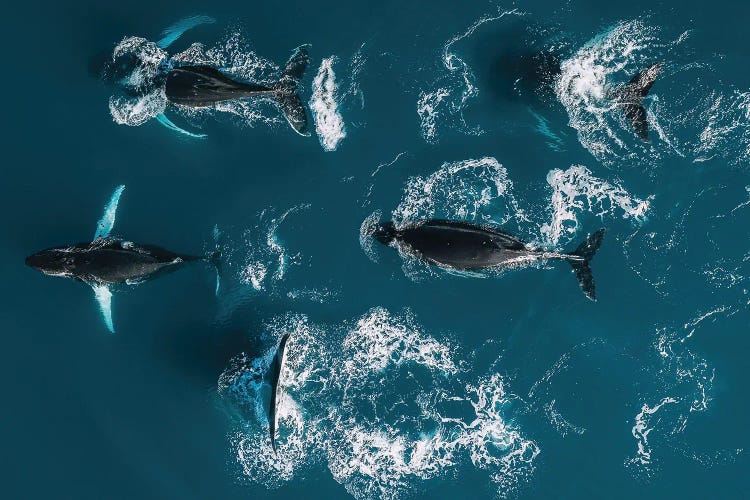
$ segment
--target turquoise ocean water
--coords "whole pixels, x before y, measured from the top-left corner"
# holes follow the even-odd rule
[[[748,496],[747,360],[750,319],[750,54],[745,34],[750,8],[743,2],[448,2],[163,2],[11,4],[3,32],[4,158],[0,185],[2,380],[3,498],[743,498]],[[181,62],[213,64],[241,79],[271,83],[295,47],[308,43],[311,62],[299,88],[310,115],[311,137],[296,135],[270,100],[235,103],[197,112],[167,104],[160,94],[129,96],[91,76],[91,61],[118,48],[144,57],[166,27],[195,14],[215,20],[189,30],[166,49]],[[570,251],[599,227],[608,231],[592,265],[599,301],[588,301],[564,262],[475,276],[425,267],[366,236],[374,221],[410,222],[429,218],[446,218],[496,224],[541,249]],[[90,287],[45,276],[24,265],[24,257],[43,248],[89,240],[116,186],[124,185],[114,235],[186,253],[222,252],[222,285],[217,296],[211,266],[195,265],[156,280],[115,291],[112,306],[116,334],[107,332]],[[644,68],[665,63],[644,103],[651,141],[638,139],[611,94]],[[265,412],[269,390],[261,383],[281,336],[291,333],[280,384],[278,454],[271,452]],[[161,112],[183,130],[207,136],[199,139],[165,128],[155,119]]]

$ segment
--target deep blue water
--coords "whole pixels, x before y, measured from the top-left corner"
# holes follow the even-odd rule
[[[561,498],[741,498],[747,495],[748,440],[746,390],[750,288],[750,52],[745,35],[750,6],[739,2],[532,2],[509,5],[484,2],[295,2],[262,4],[230,2],[37,3],[11,6],[3,33],[4,177],[0,185],[3,359],[3,497],[8,498],[451,498],[460,497]],[[309,42],[311,61],[300,90],[307,105],[317,77],[337,87],[330,100],[347,134],[330,152],[322,146],[336,134],[296,135],[269,102],[196,114],[169,107],[164,111],[178,126],[208,135],[194,140],[149,121],[139,126],[118,125],[113,116],[123,109],[115,90],[89,75],[89,60],[131,35],[155,41],[166,26],[197,13],[217,20],[189,31],[167,50],[190,61],[199,55],[243,75],[273,81],[292,49]],[[456,275],[417,264],[359,235],[366,220],[411,221],[435,217],[497,223],[530,243],[549,249],[570,250],[602,226],[609,231],[592,264],[599,301],[587,301],[566,264],[557,262],[481,277]],[[114,235],[187,253],[209,253],[218,244],[222,251],[222,289],[215,297],[213,270],[201,264],[113,294],[114,335],[107,332],[90,289],[82,283],[43,276],[24,265],[24,257],[43,248],[89,240],[113,189],[124,183]],[[660,60],[667,62],[645,101],[652,141],[638,140],[607,92]],[[277,456],[271,450],[257,382],[283,333],[291,333],[283,377]]]

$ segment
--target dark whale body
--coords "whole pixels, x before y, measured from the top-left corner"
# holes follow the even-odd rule
[[[167,75],[165,91],[168,99],[174,103],[191,107],[205,107],[222,101],[274,94],[276,92],[270,87],[240,82],[233,80],[214,67],[208,66],[183,66],[171,70]]]
[[[74,279],[91,286],[108,330],[114,333],[111,305],[114,288],[119,285],[132,285],[146,281],[179,269],[189,262],[205,261],[215,266],[217,275],[216,288],[217,295],[219,290],[219,263],[220,255],[218,251],[209,256],[201,257],[175,253],[154,245],[138,244],[109,236],[115,223],[118,203],[126,186],[122,185],[117,187],[104,209],[104,213],[97,226],[93,241],[45,249],[26,258],[25,264],[47,275]]]
[[[278,387],[281,371],[283,364],[286,345],[290,335],[287,333],[281,339],[275,355],[269,369],[269,381],[271,388],[271,393],[268,416],[270,438],[273,451],[276,453],[276,444],[275,437],[277,424],[276,420],[278,392]]]
[[[180,65],[170,70],[166,75],[165,93],[168,100],[173,103],[194,108],[207,107],[225,101],[263,97],[271,97],[276,101],[292,128],[301,135],[310,135],[306,110],[297,90],[301,79],[309,63],[309,58],[306,45],[297,49],[288,62],[280,80],[271,87],[258,84],[242,82],[233,79],[214,67],[203,65]]]
[[[210,257],[199,257],[175,253],[153,245],[143,245],[111,238],[101,238],[92,242],[75,244],[71,246],[61,246],[43,250],[26,258],[26,264],[48,275],[68,277],[90,284],[132,284],[142,282],[176,270],[186,263],[197,261],[211,261]]]
[[[428,220],[397,228],[390,222],[381,224],[375,228],[373,236],[386,246],[396,242],[407,252],[428,263],[453,269],[473,271],[487,269],[498,269],[518,266],[538,261],[554,259],[567,261],[572,267],[586,296],[595,301],[595,285],[589,262],[601,244],[605,230],[601,229],[593,234],[573,252],[568,254],[542,251],[530,248],[518,238],[494,228],[460,221],[440,220]]]

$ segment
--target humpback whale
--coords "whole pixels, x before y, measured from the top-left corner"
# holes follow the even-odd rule
[[[378,241],[387,246],[397,246],[400,250],[425,262],[444,268],[471,271],[490,269],[499,269],[530,264],[537,261],[556,260],[563,260],[571,265],[583,292],[590,300],[596,300],[594,279],[589,263],[601,244],[605,231],[601,229],[592,234],[574,251],[570,253],[549,252],[535,249],[513,236],[493,227],[478,225],[466,222],[436,219],[423,221],[397,228],[392,222],[381,223],[373,229],[372,234]]]
[[[633,77],[627,84],[615,89],[611,92],[611,96],[618,105],[622,107],[623,112],[628,121],[632,124],[635,132],[642,140],[647,141],[649,140],[646,111],[643,105],[643,100],[651,89],[656,78],[659,74],[664,66],[664,62],[660,62],[650,66]]]
[[[167,72],[165,90],[167,99],[172,103],[195,108],[206,107],[224,101],[260,97],[270,97],[275,99],[291,127],[299,134],[305,136],[310,135],[306,111],[297,90],[301,79],[309,63],[307,46],[302,46],[297,48],[287,63],[281,79],[271,87],[257,84],[239,82],[230,78],[214,67],[202,65],[180,65]]]
[[[141,244],[115,238],[110,236],[115,220],[118,203],[125,186],[121,185],[116,189],[104,210],[104,214],[99,222],[92,241],[50,248],[36,253],[26,258],[27,265],[47,275],[74,279],[92,287],[104,321],[109,331],[114,333],[111,307],[112,289],[119,285],[132,285],[144,282],[170,272],[175,271],[192,262],[207,262],[215,266],[217,273],[217,293],[219,282],[218,268],[220,253],[216,252],[209,256],[197,256],[175,253],[157,246]]]
[[[268,416],[269,430],[270,438],[273,451],[276,453],[276,445],[275,438],[277,423],[277,407],[280,375],[284,360],[284,356],[287,342],[289,338],[290,334],[286,333],[281,339],[278,347],[268,371],[270,380],[271,393]]]
[[[157,43],[149,42],[148,58],[156,58],[156,62],[148,61],[146,65],[152,68],[155,73],[144,79],[137,68],[145,62],[134,54],[129,52],[107,55],[97,55],[90,61],[89,72],[106,83],[116,85],[124,92],[134,98],[164,88],[164,93],[168,101],[175,104],[195,108],[208,107],[225,101],[255,98],[270,98],[275,101],[293,130],[304,136],[310,136],[306,109],[298,93],[299,84],[309,63],[308,46],[304,45],[294,50],[278,82],[269,86],[240,81],[231,77],[218,68],[170,57],[166,50],[187,31],[201,25],[215,23],[214,19],[207,16],[192,16],[179,21],[165,30]],[[207,135],[187,131],[174,124],[165,114],[156,115],[157,122],[171,130],[191,137],[203,138]]]

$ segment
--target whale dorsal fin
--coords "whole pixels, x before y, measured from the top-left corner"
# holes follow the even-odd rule
[[[125,188],[125,185],[121,185],[116,188],[104,210],[102,217],[99,221],[97,227],[94,237],[94,241],[100,238],[107,238],[111,232],[115,222],[117,209],[120,197]]]
[[[176,125],[167,117],[163,113],[156,116],[158,123],[171,130],[190,137],[195,138],[205,138],[208,136],[202,133],[198,134],[190,132],[181,128]]]
[[[210,24],[215,22],[215,19],[204,15],[197,15],[182,19],[165,29],[162,33],[162,38],[156,43],[160,48],[165,49],[179,38],[182,34],[191,29],[202,24]]]
[[[112,293],[108,286],[104,284],[92,283],[91,286],[94,292],[103,319],[108,329],[112,333],[114,333],[114,328],[113,324],[111,307],[112,297]]]

